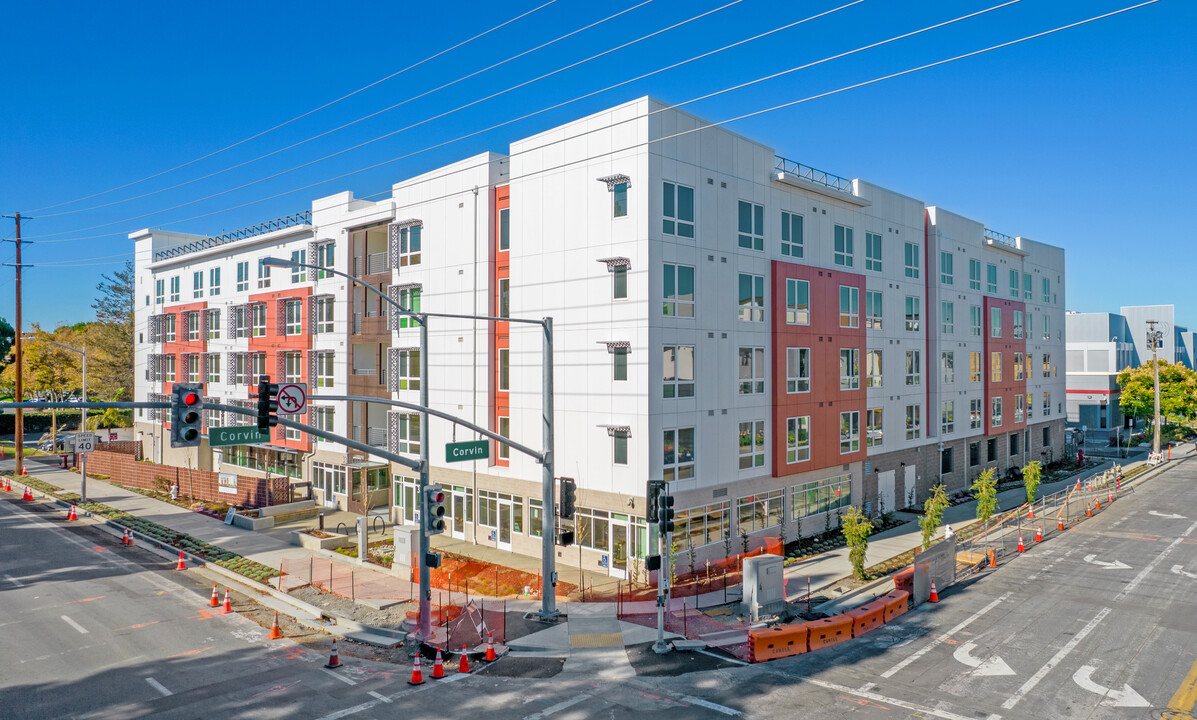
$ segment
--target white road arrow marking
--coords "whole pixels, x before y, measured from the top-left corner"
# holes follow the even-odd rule
[[[1109,562],[1096,560],[1096,554],[1085,555],[1084,562],[1097,565],[1107,569],[1130,569],[1131,566],[1125,564],[1120,561]]]
[[[1170,569],[1174,574],[1181,575],[1193,579],[1197,579],[1197,574],[1188,572],[1184,570],[1182,565],[1175,565]]]
[[[1152,510],[1148,514],[1158,517],[1169,519],[1186,519],[1188,517],[1177,514],[1165,514]]]
[[[1104,687],[1091,680],[1090,676],[1096,668],[1092,666],[1086,665],[1081,667],[1073,674],[1073,679],[1081,688],[1104,697],[1099,703],[1104,706],[1121,707],[1149,707],[1150,703],[1125,683],[1121,690]]]
[[[1006,662],[996,655],[985,660],[974,657],[970,654],[976,647],[976,643],[966,642],[959,646],[953,654],[954,659],[972,668],[970,674],[980,676],[997,676],[1014,675],[1015,673]]]

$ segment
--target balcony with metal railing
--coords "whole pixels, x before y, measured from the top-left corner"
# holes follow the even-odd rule
[[[1014,253],[1025,256],[1030,252],[1022,248],[1021,238],[1010,236],[985,227],[984,232],[984,239],[986,244],[990,246],[995,246]]]
[[[386,447],[387,443],[387,433],[385,427],[367,427],[367,444],[373,447]]]
[[[366,256],[366,275],[385,274],[390,274],[390,269],[387,262],[388,254],[386,251],[371,253]]]
[[[776,181],[816,192],[827,197],[844,200],[859,206],[867,206],[872,204],[855,194],[855,185],[852,180],[779,156],[775,156],[775,172],[773,177]]]

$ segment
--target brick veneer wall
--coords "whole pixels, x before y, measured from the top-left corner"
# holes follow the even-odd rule
[[[286,477],[258,478],[238,475],[237,493],[221,492],[219,488],[219,473],[137,461],[133,455],[115,452],[97,451],[88,455],[88,471],[105,475],[122,484],[144,489],[158,489],[157,478],[163,478],[169,483],[178,483],[181,494],[206,502],[223,502],[235,505],[257,507],[286,503],[289,499],[289,481]]]

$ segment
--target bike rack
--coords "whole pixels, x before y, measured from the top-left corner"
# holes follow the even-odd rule
[[[382,522],[382,529],[378,532],[381,534],[385,534],[386,521],[380,516],[374,516],[371,518],[370,525],[372,532],[375,526],[375,521]]]
[[[340,533],[345,532],[343,533],[347,536],[351,535],[350,534],[347,527],[344,522],[339,522],[336,529],[336,533]],[[346,528],[343,532],[341,528]]]

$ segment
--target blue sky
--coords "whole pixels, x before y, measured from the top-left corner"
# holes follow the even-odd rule
[[[175,172],[87,200],[51,207],[144,178],[235,143],[364,86],[547,2],[530,0],[507,4],[356,3],[351,13],[316,2],[171,4],[19,3],[6,8],[6,38],[0,45],[0,213],[28,213],[25,281],[26,321],[50,326],[90,319],[95,284],[132,252],[127,233],[148,226],[214,235],[305,209],[313,198],[344,190],[375,196],[397,181],[484,150],[504,151],[510,141],[647,93],[677,103],[1001,3],[867,0],[746,45],[448,146],[336,180],[328,179],[417,151],[851,2],[742,0],[700,20],[370,145],[232,192],[225,192],[429,118],[725,4],[733,0],[584,2],[559,0],[495,32],[290,125]],[[1185,0],[1163,0],[1138,10],[1004,49],[734,123],[730,128],[771,146],[781,155],[843,176],[858,177],[979,220],[995,230],[1060,245],[1068,251],[1068,310],[1116,312],[1120,305],[1175,303],[1179,321],[1197,326],[1197,286],[1190,279],[1197,129],[1197,7]],[[1125,7],[1132,0],[1023,0],[972,19],[686,106],[692,112],[715,122],[828,91]],[[330,130],[629,8],[628,12],[568,39],[335,133],[216,176],[165,190]],[[0,268],[0,316],[13,318],[12,268]],[[13,245],[0,245],[0,261],[12,263]],[[12,220],[2,220],[0,237],[13,237]]]

